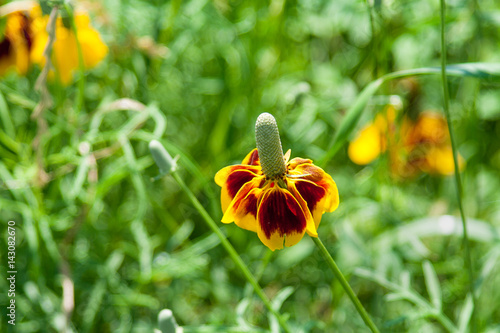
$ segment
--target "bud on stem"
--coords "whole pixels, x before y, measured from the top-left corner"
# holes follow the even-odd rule
[[[175,171],[177,158],[172,158],[161,143],[156,140],[152,140],[149,144],[149,148],[153,158],[155,162],[159,168],[162,175],[167,174],[173,171]]]
[[[256,139],[256,143],[262,170],[265,176],[270,179],[274,179],[284,175],[286,173],[286,169],[283,152],[276,120],[270,113],[262,113],[257,119],[255,126]]]
[[[183,331],[183,329],[179,327],[171,310],[169,309],[164,309],[159,313],[158,318],[159,328],[161,332],[162,333],[178,333]]]

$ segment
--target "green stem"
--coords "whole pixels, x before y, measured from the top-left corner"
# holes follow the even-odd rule
[[[441,72],[444,100],[444,112],[447,120],[453,155],[454,165],[454,172],[456,187],[457,201],[461,217],[463,229],[463,242],[465,250],[465,257],[469,278],[469,292],[471,293],[473,305],[473,310],[471,318],[472,326],[471,328],[472,332],[477,332],[477,321],[475,304],[477,304],[474,289],[474,275],[467,228],[467,223],[462,202],[462,195],[463,191],[459,167],[457,149],[449,107],[449,95],[446,70],[446,54],[445,31],[445,9],[446,7],[445,0],[440,0],[441,28]]]
[[[378,63],[379,65],[378,56],[378,52],[379,48],[377,48],[377,42],[375,32],[375,28],[373,10],[369,0],[365,0],[367,7],[369,15],[370,21],[371,39],[370,43],[373,51],[374,69],[373,71],[374,77],[378,77]]]
[[[371,319],[349,284],[324,245],[320,239],[315,237],[311,237],[316,245],[319,249],[324,257],[335,276],[340,283],[352,302],[365,323],[370,329],[373,332],[379,333],[379,331]]]
[[[78,82],[78,93],[76,102],[76,106],[77,114],[83,109],[84,96],[85,86],[85,72],[83,54],[82,48],[78,38],[78,34],[77,27],[75,21],[73,9],[68,3],[65,3],[65,8],[70,18],[70,22],[72,30],[74,34],[77,48],[79,69],[80,74],[80,78]]]
[[[195,196],[176,172],[172,172],[171,174],[188,197],[212,231],[218,236],[223,246],[237,266],[241,271],[247,280],[253,287],[256,293],[261,299],[268,310],[274,315],[285,332],[292,333],[287,323],[276,310],[273,309],[269,300],[255,278],[241,258],[222,232],[220,230],[215,222]]]

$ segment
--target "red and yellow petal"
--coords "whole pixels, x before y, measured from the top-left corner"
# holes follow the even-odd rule
[[[282,249],[283,245],[288,246],[292,246],[301,240],[306,230],[307,223],[307,219],[306,215],[297,199],[287,190],[275,186],[264,190],[261,200],[258,206],[257,218],[258,220],[258,228],[257,233],[260,240],[269,248],[273,251],[277,249]]]
[[[293,189],[296,193],[292,192],[296,198],[299,197],[306,203],[306,207],[312,216],[314,223],[314,231],[316,234],[307,233],[313,237],[317,235],[316,231],[321,221],[321,217],[325,211],[325,205],[327,197],[327,191],[322,187],[316,184],[311,181],[305,180],[293,180],[289,182],[289,188]]]
[[[217,185],[221,186],[221,204],[223,212],[225,212],[229,205],[243,185],[257,177],[260,169],[258,166],[235,165],[226,167],[217,172],[215,176],[215,181]]]
[[[296,184],[294,180],[287,179],[287,184],[288,190],[297,201],[299,203],[306,218],[306,232],[312,237],[318,237],[317,230],[317,225],[315,222],[314,216],[312,215],[312,211],[309,209],[307,201],[303,198],[297,189],[295,185]]]
[[[24,74],[27,72],[29,65],[29,52],[31,37],[30,20],[26,13],[19,11],[14,11],[7,15],[4,29],[1,37],[0,38],[0,75],[4,74],[11,69],[15,69],[20,74]]]
[[[255,148],[244,158],[241,164],[244,165],[251,165],[260,166],[260,161],[257,148]]]
[[[312,164],[312,160],[309,159],[305,159],[298,157],[291,159],[288,165],[289,171],[293,171],[295,169],[300,165],[305,164]]]
[[[330,175],[325,172],[320,168],[311,163],[307,163],[298,164],[293,170],[289,168],[289,173],[293,175],[305,175],[299,179],[302,180],[306,180],[311,182],[321,187],[326,191],[323,212],[332,212],[338,207],[339,201],[339,196],[337,187],[335,182]],[[298,189],[301,195],[308,196],[302,192]],[[308,185],[300,185],[304,187],[303,191],[306,191],[305,187]],[[304,198],[306,201],[308,200]]]
[[[260,185],[259,180],[256,180],[246,184],[244,186],[231,203],[222,219],[222,223],[228,223],[235,222],[235,224],[241,228],[255,232],[257,232],[258,226],[257,218],[258,204],[263,191],[262,189],[258,187]]]

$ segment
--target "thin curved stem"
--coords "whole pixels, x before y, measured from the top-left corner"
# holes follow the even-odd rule
[[[83,108],[84,101],[85,85],[85,68],[82,48],[78,36],[78,31],[75,20],[74,15],[73,8],[67,3],[65,3],[65,8],[68,13],[70,20],[71,29],[74,35],[77,48],[78,60],[78,68],[80,73],[80,77],[78,83],[78,93],[76,103],[76,107],[77,113],[81,112]]]
[[[327,263],[337,279],[340,283],[352,302],[365,323],[370,329],[373,333],[379,333],[378,329],[373,322],[365,309],[340,270],[336,264],[333,258],[328,251],[320,239],[315,237],[311,237],[318,248],[324,257]]]
[[[221,243],[236,265],[241,271],[247,280],[253,287],[256,293],[261,299],[268,310],[270,312],[274,315],[285,332],[291,333],[291,331],[283,317],[272,307],[271,303],[255,278],[241,258],[222,232],[221,232],[216,223],[191,191],[177,173],[175,171],[170,173],[189,198],[192,203],[210,228],[220,239]]]
[[[441,28],[441,72],[444,100],[444,112],[447,120],[453,155],[454,167],[454,172],[456,187],[457,201],[461,217],[463,228],[463,243],[465,250],[465,260],[469,277],[469,287],[472,298],[473,306],[473,310],[471,318],[472,325],[471,330],[473,332],[477,332],[477,321],[475,305],[477,304],[474,289],[474,275],[469,241],[468,237],[467,224],[462,202],[462,195],[463,191],[459,167],[458,160],[457,146],[454,135],[453,126],[451,119],[449,107],[449,95],[446,71],[446,54],[445,31],[445,9],[446,7],[445,0],[440,0]]]

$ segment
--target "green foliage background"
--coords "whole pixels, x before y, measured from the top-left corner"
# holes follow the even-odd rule
[[[85,2],[97,27],[111,51],[104,62],[86,74],[83,108],[78,107],[78,82],[68,87],[48,84],[55,104],[41,115],[49,127],[42,134],[39,145],[34,145],[41,122],[29,117],[40,98],[33,88],[40,69],[31,70],[25,78],[10,73],[0,82],[0,207],[2,223],[0,289],[6,291],[6,221],[15,220],[17,229],[16,332],[145,332],[157,327],[156,318],[161,309],[170,308],[186,332],[270,330],[267,312],[186,197],[169,175],[154,183],[150,180],[159,173],[147,149],[149,140],[159,139],[173,155],[180,154],[179,173],[215,220],[221,220],[219,189],[212,180],[215,173],[226,165],[238,163],[255,146],[253,125],[260,112],[271,112],[278,120],[284,149],[293,149],[291,154],[324,162],[320,166],[334,177],[340,192],[341,204],[336,212],[324,215],[318,232],[379,328],[385,332],[447,332],[437,317],[446,316],[462,333],[468,329],[470,307],[461,233],[453,178],[423,175],[403,181],[391,179],[384,156],[365,168],[348,161],[345,144],[332,159],[322,161],[345,114],[365,86],[382,75],[399,70],[440,65],[439,1],[230,1],[220,0],[124,1]],[[451,109],[460,154],[468,161],[463,175],[465,212],[468,217],[478,296],[477,313],[480,332],[500,332],[500,102],[499,81],[450,77]],[[260,281],[269,297],[283,296],[280,312],[288,314],[291,325],[306,332],[359,332],[367,329],[307,236],[297,246],[272,253],[253,234],[231,225],[219,225]],[[448,63],[481,62],[500,63],[500,4],[493,0],[475,1],[449,0],[447,18]],[[442,109],[442,88],[438,74],[386,82],[370,100],[357,126],[367,123],[396,95],[401,98],[406,113]],[[64,320],[62,285],[68,277],[74,285],[74,310],[69,321]],[[135,99],[144,106],[127,102],[118,108],[113,102],[121,98]],[[2,307],[1,328],[7,327],[6,307]],[[7,293],[1,292],[0,304],[8,304]],[[144,36],[154,42],[144,48]]]

